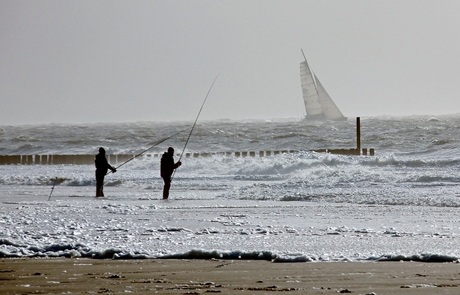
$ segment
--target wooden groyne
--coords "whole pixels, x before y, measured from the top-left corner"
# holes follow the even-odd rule
[[[66,155],[0,155],[0,165],[47,165],[70,164],[83,165],[94,164],[95,155],[83,154],[68,154]],[[247,151],[225,152],[210,153],[210,152],[189,153],[185,153],[184,157],[189,158],[208,157],[217,155],[233,157],[266,157],[281,154],[292,153],[299,152],[292,150],[276,150],[274,151]],[[134,154],[107,154],[108,161],[113,165],[118,165],[127,161],[135,156]],[[145,154],[136,158],[159,158],[163,155],[155,153],[153,154]]]
[[[94,164],[94,159],[95,155],[71,154],[65,155],[0,155],[0,165],[56,165],[63,164],[86,165]],[[186,153],[183,155],[187,158],[194,158],[215,156],[218,155],[232,157],[266,157],[275,156],[280,154],[297,153],[300,151],[294,150],[274,150],[272,151],[250,151],[222,152],[212,153],[208,152],[192,153]],[[312,150],[313,152],[337,154],[348,155],[368,155],[367,148],[360,151],[356,149],[321,149],[319,150]],[[134,157],[134,155],[128,154],[112,154],[107,156],[109,163],[116,166]],[[146,154],[136,158],[160,158],[162,154]],[[373,156],[375,151],[371,148],[369,155]]]
[[[374,148],[370,148],[369,150],[366,148],[361,148],[361,130],[360,117],[356,117],[356,148],[346,149],[331,149],[315,150],[315,152],[324,152],[333,154],[352,155],[360,155],[367,156],[368,154],[368,150],[370,156],[374,156],[375,152]]]

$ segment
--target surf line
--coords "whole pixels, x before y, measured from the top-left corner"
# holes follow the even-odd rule
[[[187,145],[190,139],[197,122],[205,103],[216,81],[219,76],[219,74],[218,74],[212,83],[205,97],[197,116],[191,129],[187,139],[185,143],[184,147],[181,153],[178,161],[180,161],[185,151]],[[171,177],[171,181],[172,180],[176,171],[175,169]]]

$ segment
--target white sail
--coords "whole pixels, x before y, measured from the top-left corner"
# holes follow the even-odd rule
[[[307,115],[306,119],[318,119],[341,120],[346,120],[346,119],[331,98],[316,76],[311,70],[305,57],[305,61],[300,63],[300,77],[303,97]]]
[[[331,98],[316,76],[316,74],[314,77],[316,82],[319,96],[319,102],[321,106],[324,117],[331,120],[341,120],[346,119]]]

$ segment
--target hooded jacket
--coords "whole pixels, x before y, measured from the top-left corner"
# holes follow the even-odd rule
[[[166,178],[170,177],[173,173],[174,169],[178,168],[179,167],[179,163],[174,163],[173,154],[174,153],[171,153],[165,152],[162,157],[161,159],[160,172],[161,177]]]

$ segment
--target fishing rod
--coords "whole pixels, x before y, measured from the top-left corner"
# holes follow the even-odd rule
[[[199,111],[197,116],[191,129],[187,139],[185,143],[184,147],[181,153],[178,161],[180,161],[183,155],[187,145],[189,141],[196,124],[199,117],[206,101],[209,95],[211,90],[217,79],[219,75],[217,75],[210,87],[207,93]],[[172,179],[175,173],[175,169],[171,178]]]
[[[49,196],[48,201],[50,200],[52,194],[55,187],[56,182],[58,178],[57,176],[54,180],[52,188]]]
[[[162,139],[156,142],[151,146],[147,149],[137,154],[128,160],[124,162],[114,169],[117,169],[131,161],[144,153],[150,150],[154,147],[175,136],[190,128],[186,128],[172,135]],[[111,171],[106,174],[113,172]]]

